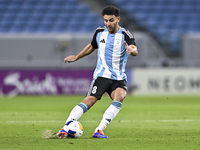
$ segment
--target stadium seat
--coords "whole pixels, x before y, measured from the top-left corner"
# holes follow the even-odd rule
[[[160,42],[164,42],[165,44],[167,42],[167,38],[169,31],[167,28],[163,27],[158,27],[156,31],[155,32],[156,37],[158,38]]]
[[[46,13],[39,12],[35,12],[31,14],[30,13],[29,18],[32,20],[42,20],[45,14]]]
[[[61,13],[68,13],[73,14],[75,10],[73,5],[67,5],[69,4],[61,6],[61,7],[60,10],[61,8]]]
[[[65,4],[69,5],[73,6],[73,7],[81,3],[79,3],[79,0],[66,0],[67,3]]]
[[[13,21],[13,20],[2,19],[0,23],[0,31],[3,32],[9,32],[10,28],[12,27]]]
[[[60,14],[54,13],[51,11],[50,11],[46,13],[41,17],[47,20],[57,21],[56,20],[58,19],[58,15]]]
[[[42,5],[46,5],[47,6],[51,4],[52,2],[52,0],[51,1],[49,0],[38,0],[38,3],[35,3],[39,6]]]
[[[23,7],[22,5],[19,13],[32,13],[34,9],[35,6],[30,4],[26,4],[28,3],[24,4],[23,3]]]
[[[60,10],[61,5],[50,5],[48,8],[48,12],[57,14],[58,13],[62,10]]]
[[[14,33],[18,32],[19,33],[20,32],[21,34],[24,30],[24,27],[20,26],[14,26],[10,28],[9,31],[12,32],[16,32]]]
[[[20,11],[21,5],[19,4],[10,4],[7,8],[7,12],[14,13],[18,13]]]
[[[39,1],[33,0],[27,0],[26,3],[26,4],[34,6],[38,3],[42,1],[49,1],[47,0],[37,0]]]
[[[61,25],[57,25],[53,27],[52,28],[52,32],[58,32],[59,33],[66,32],[67,28],[67,26],[63,24],[59,24]]]
[[[87,13],[89,11],[89,7],[87,5],[83,4],[78,4],[80,5],[76,5],[74,8],[76,12],[83,13]]]
[[[98,13],[90,12],[88,13],[87,14],[87,19],[89,20],[93,20],[95,22],[97,20],[99,20],[97,19],[101,17],[96,14]]]
[[[34,12],[42,13],[46,13],[48,9],[48,5],[42,4],[44,5],[36,5],[34,9]]]
[[[139,13],[131,13],[130,12],[129,17],[135,17],[136,22],[141,26],[143,26],[145,23],[148,16],[146,13],[142,12],[137,12]]]
[[[81,22],[81,20],[85,19],[86,15],[85,13],[75,12],[77,13],[74,13],[70,15],[72,19],[76,20]],[[88,17],[88,16],[87,15],[87,17]]]
[[[24,29],[25,32],[33,32],[37,31],[40,25],[40,21],[38,20],[31,20],[27,22],[27,24]]]
[[[0,7],[0,11],[1,15],[3,13],[7,10],[7,5],[5,4],[1,4]]]
[[[52,0],[51,3],[52,6],[60,7],[66,4],[67,2],[67,0],[66,1],[64,0]]]
[[[14,21],[12,28],[12,31],[18,31],[16,32],[20,31],[23,31],[24,27],[26,26],[27,22],[26,20],[18,20]]]
[[[27,13],[21,12],[17,14],[16,19],[19,20],[26,20],[30,19],[31,13]]]
[[[79,26],[73,26],[71,25],[67,27],[66,26],[66,30],[65,28],[66,32],[72,33],[73,32],[79,32],[80,28],[77,27]]]
[[[4,5],[9,5],[10,1],[8,0],[1,0],[1,4]]]
[[[60,13],[62,14],[58,15],[58,18],[56,22],[55,23],[63,22],[70,21],[72,17],[70,13]]]
[[[3,18],[9,20],[13,20],[17,17],[17,13],[11,12],[8,12],[4,13],[4,14]]]

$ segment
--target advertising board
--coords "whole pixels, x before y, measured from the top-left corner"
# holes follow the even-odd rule
[[[134,69],[132,73],[132,83],[135,87],[134,94],[139,95],[150,95],[169,94],[200,94],[200,69],[196,68],[174,68],[170,69],[166,68],[151,68],[147,69],[137,68],[139,69]]]
[[[71,94],[86,94],[88,90],[92,80],[93,70],[11,70],[0,70],[0,95],[16,96],[17,95],[44,95]]]

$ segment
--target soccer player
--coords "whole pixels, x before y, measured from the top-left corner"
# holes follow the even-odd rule
[[[81,58],[90,54],[96,49],[98,49],[98,56],[97,65],[93,75],[93,80],[87,95],[82,102],[75,106],[72,110],[66,122],[66,123],[72,120],[77,120],[100,99],[105,92],[107,92],[112,100],[111,104],[104,113],[101,121],[99,125],[95,130],[92,136],[94,138],[108,138],[108,136],[104,135],[103,131],[115,117],[119,112],[121,108],[123,101],[127,94],[127,84],[125,71],[125,67],[129,55],[136,56],[138,53],[134,37],[129,31],[119,26],[120,16],[120,10],[114,6],[111,5],[106,7],[102,11],[102,15],[104,19],[105,27],[101,27],[97,28],[94,34],[91,42],[77,55],[71,55],[65,58],[63,62],[72,62],[76,61]],[[60,138],[64,138],[68,135],[66,131],[62,128],[57,134]]]

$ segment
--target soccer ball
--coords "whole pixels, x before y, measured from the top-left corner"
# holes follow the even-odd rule
[[[83,134],[83,127],[81,123],[77,121],[71,121],[67,122],[64,126],[64,130],[68,133],[68,137],[73,138],[80,138]]]

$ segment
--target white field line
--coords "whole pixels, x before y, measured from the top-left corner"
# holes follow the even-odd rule
[[[190,119],[182,119],[184,120],[179,119],[177,120],[124,120],[112,121],[115,122],[127,123],[136,122],[199,122],[200,120]],[[59,121],[54,120],[50,121],[0,121],[0,123],[14,124],[15,123],[63,123],[66,121]],[[83,120],[80,122],[84,122],[93,123],[99,122],[101,121],[89,120]]]
[[[117,122],[195,122],[200,121],[200,120],[189,119],[179,120],[181,119],[177,120],[122,120]]]

